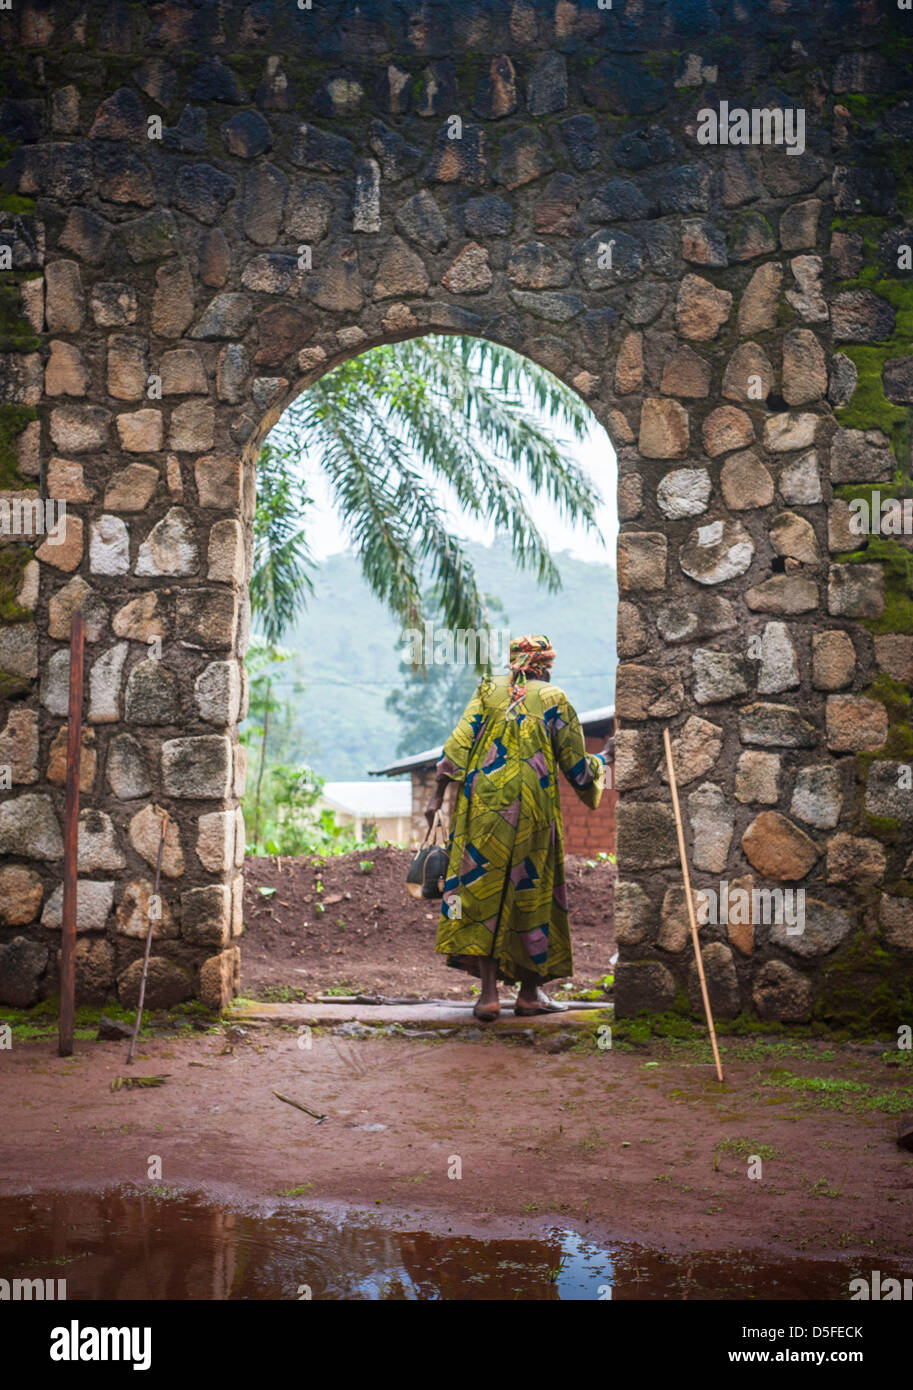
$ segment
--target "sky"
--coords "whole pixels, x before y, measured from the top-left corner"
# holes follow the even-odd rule
[[[618,524],[616,502],[616,459],[608,436],[595,417],[591,414],[589,432],[582,441],[551,423],[552,431],[564,442],[568,454],[577,461],[603,498],[599,511],[599,535],[571,525],[559,516],[548,498],[527,497],[527,505],[535,523],[555,554],[568,550],[574,558],[593,563],[614,564]],[[318,561],[350,547],[342,521],[334,507],[327,483],[318,462],[304,459],[302,467],[314,505],[309,511],[308,540],[314,559]],[[494,528],[465,515],[454,497],[448,497],[446,509],[453,535],[490,546],[494,538]],[[531,413],[540,414],[533,403],[529,402]]]

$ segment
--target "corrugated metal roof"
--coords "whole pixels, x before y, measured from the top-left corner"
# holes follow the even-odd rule
[[[440,745],[434,748],[409,756],[381,769],[369,770],[372,777],[386,776],[390,777],[425,766],[431,766],[440,759],[444,746]],[[614,720],[615,705],[609,705],[597,709],[577,714],[585,733]]]

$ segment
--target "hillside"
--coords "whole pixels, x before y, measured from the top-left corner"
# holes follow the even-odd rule
[[[393,761],[403,734],[398,717],[383,706],[388,692],[403,684],[399,661],[404,649],[399,625],[368,590],[354,555],[344,551],[328,558],[313,574],[315,591],[301,620],[283,644],[296,654],[280,668],[281,687],[293,698],[294,738],[285,750],[277,746],[274,757],[305,757],[327,780],[362,780],[373,769]],[[598,707],[614,700],[615,662],[616,577],[613,566],[581,562],[564,553],[555,556],[564,586],[556,595],[538,589],[534,581],[514,567],[507,545],[482,546],[468,542],[466,549],[478,572],[482,589],[502,602],[512,634],[537,630],[548,634],[558,654],[554,673],[579,711]],[[293,692],[298,681],[305,683],[304,692]]]

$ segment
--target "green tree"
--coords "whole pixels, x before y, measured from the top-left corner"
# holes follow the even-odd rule
[[[292,654],[263,637],[253,636],[246,658],[249,688],[247,721],[240,736],[241,742],[256,752],[258,759],[256,776],[252,783],[249,779],[244,801],[246,837],[255,844],[259,841],[263,786],[270,721],[282,708],[282,702],[272,694],[277,665],[289,659]]]
[[[254,521],[254,558],[250,589],[252,609],[268,643],[276,644],[291,625],[296,614],[314,588],[308,572],[313,563],[302,519],[311,500],[306,494],[300,476],[296,476],[297,456],[290,444],[273,443],[268,440],[260,454],[257,467],[257,500]]]
[[[423,751],[442,743],[455,726],[471,696],[479,677],[479,669],[469,661],[437,662],[431,660],[422,668],[417,669],[406,656],[399,660],[401,685],[386,697],[385,707],[397,715],[402,729],[396,751],[401,756]],[[488,621],[492,626],[496,622],[506,629],[508,616],[502,604],[495,596],[485,593],[484,598]],[[435,586],[426,598],[427,607],[432,611],[439,611],[441,603],[440,589]]]
[[[433,335],[375,348],[334,368],[302,394],[271,433],[259,461],[252,601],[260,628],[272,641],[279,640],[306,601],[308,589],[307,509],[298,461],[305,456],[318,460],[370,587],[408,629],[419,626],[426,617],[422,591],[430,578],[440,594],[440,620],[449,627],[475,629],[486,626],[486,606],[465,548],[449,529],[446,502],[450,494],[470,517],[492,523],[509,538],[515,562],[553,592],[561,580],[545,538],[535,526],[525,500],[530,493],[548,496],[561,516],[595,530],[596,502],[588,476],[563,452],[557,437],[530,412],[530,400],[579,440],[586,434],[590,412],[576,394],[543,368],[500,345],[464,337]]]

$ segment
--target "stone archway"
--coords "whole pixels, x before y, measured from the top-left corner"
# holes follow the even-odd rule
[[[586,399],[618,448],[620,516],[618,1013],[681,1007],[690,984],[667,789],[659,774],[661,724],[674,725],[697,884],[807,888],[807,928],[796,937],[768,924],[708,927],[705,958],[717,1013],[850,1020],[860,980],[878,989],[880,1023],[899,1021],[913,949],[906,863],[913,796],[901,783],[910,743],[902,714],[913,669],[909,589],[902,545],[850,535],[847,491],[909,476],[909,275],[898,256],[912,195],[896,141],[910,132],[907,48],[894,42],[903,16],[881,17],[868,2],[621,1],[608,7],[526,0],[502,5],[206,6],[167,1],[141,14],[126,4],[26,5],[0,15],[7,74],[2,241],[11,247],[4,383],[3,488],[68,505],[64,540],[4,536],[0,765],[11,769],[0,807],[3,999],[25,1003],[53,990],[59,917],[61,774],[69,612],[81,603],[89,630],[78,978],[83,998],[131,997],[154,858],[155,806],[167,807],[175,828],[166,858],[166,909],[156,946],[156,998],[226,1003],[237,983],[240,906],[243,677],[256,445],[293,396],[344,357],[390,339],[431,331],[470,333],[504,343],[552,369]],[[724,102],[804,110],[806,148],[701,144],[699,111]]]

